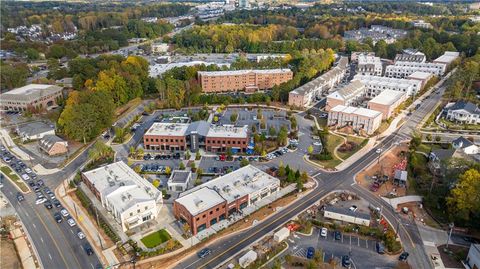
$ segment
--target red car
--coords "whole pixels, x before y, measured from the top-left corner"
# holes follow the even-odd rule
[[[371,185],[370,190],[374,192],[375,192],[379,189],[380,185],[379,183],[375,182]]]
[[[220,154],[220,161],[225,161],[226,159],[226,155],[222,154],[221,156]]]

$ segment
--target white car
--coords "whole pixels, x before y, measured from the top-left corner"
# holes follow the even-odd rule
[[[80,239],[84,239],[85,238],[85,234],[81,231],[80,230],[77,234],[78,238]]]
[[[379,154],[382,152],[382,148],[381,150],[380,148],[376,150],[376,153]]]
[[[328,228],[322,228],[321,231],[321,236],[323,237],[327,237],[328,230],[326,229]]]
[[[320,142],[317,141],[312,144],[315,146],[321,146],[322,145],[321,142]]]
[[[355,212],[357,211],[358,207],[356,205],[352,205],[349,209],[350,211]]]
[[[38,205],[41,204],[45,203],[47,200],[46,198],[41,198],[37,199],[35,203]]]
[[[30,180],[30,177],[26,174],[22,174],[21,176],[24,181],[26,181]]]
[[[72,227],[76,225],[76,222],[72,219],[74,218],[71,218],[67,219],[67,223],[70,224],[68,225]]]
[[[25,171],[28,175],[29,174],[33,172],[32,171],[30,168],[26,168]]]
[[[69,215],[68,211],[65,209],[61,209],[60,212],[61,213],[63,217],[68,217]]]

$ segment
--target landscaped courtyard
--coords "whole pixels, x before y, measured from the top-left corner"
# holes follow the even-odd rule
[[[162,229],[158,231],[150,234],[142,238],[141,241],[147,248],[153,248],[160,245],[165,242],[171,239],[171,235],[164,229]]]

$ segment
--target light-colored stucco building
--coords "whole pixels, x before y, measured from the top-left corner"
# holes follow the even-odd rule
[[[356,75],[353,80],[360,80],[366,87],[366,97],[372,98],[378,95],[385,90],[392,90],[404,92],[408,96],[415,95],[420,91],[422,84],[420,81],[412,79],[401,79],[385,77],[378,76],[360,75]]]
[[[110,164],[82,173],[82,180],[93,193],[103,206],[114,218],[117,223],[121,225],[124,232],[151,220],[156,219],[163,204],[162,197],[162,193],[149,182],[140,176],[122,161]]]
[[[348,85],[343,88],[328,95],[327,98],[325,110],[328,111],[338,105],[349,106],[355,106],[359,104],[363,100],[365,96],[366,88],[364,84],[359,80],[352,80]]]
[[[359,54],[357,60],[358,62],[356,68],[356,73],[359,74],[364,75],[368,75],[381,76],[383,72],[382,62],[381,61],[380,57],[377,57],[364,54]]]
[[[373,134],[376,130],[380,127],[382,119],[382,113],[378,111],[373,110],[364,108],[358,108],[350,106],[337,105],[330,110],[328,114],[328,126],[338,128],[346,127],[347,126],[351,126],[355,131],[364,132],[369,135]]]
[[[48,109],[57,106],[57,100],[63,97],[63,88],[55,85],[39,84],[30,84],[25,86],[11,90],[0,95],[0,105],[3,110],[24,111],[31,110],[35,110]]]

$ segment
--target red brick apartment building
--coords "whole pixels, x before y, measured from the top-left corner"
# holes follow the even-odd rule
[[[293,78],[293,72],[289,69],[268,69],[266,70],[246,70],[224,71],[204,71],[198,72],[198,77],[202,87],[202,92],[207,93],[235,92],[239,91],[254,92],[260,90],[270,89],[274,86],[288,81]]]

